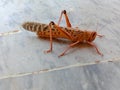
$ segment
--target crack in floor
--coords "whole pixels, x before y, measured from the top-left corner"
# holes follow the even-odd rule
[[[1,75],[0,80],[4,79],[13,78],[20,77],[24,76],[33,75],[44,73],[56,71],[68,69],[78,67],[88,66],[98,64],[109,62],[113,62],[118,61],[120,60],[120,57],[115,57],[117,58],[108,59],[110,60],[97,61],[89,63],[79,63],[71,65],[65,66],[60,66],[55,68],[49,69],[44,69],[37,71],[32,72],[20,73],[13,74],[9,75],[2,76]]]
[[[12,30],[14,31],[3,32],[5,33],[0,33],[0,36],[5,36],[15,34],[22,32],[19,30]]]

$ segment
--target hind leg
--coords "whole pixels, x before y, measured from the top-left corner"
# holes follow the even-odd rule
[[[67,27],[72,27],[72,26],[68,17],[66,10],[63,10],[61,13],[58,23],[58,27],[60,23],[63,15],[65,16],[66,24]]]
[[[57,25],[52,21],[49,23],[50,36],[50,49],[46,51],[44,51],[48,53],[52,51],[52,37],[53,39],[52,34],[52,29],[53,27],[57,29],[57,30],[63,34],[68,38],[71,40],[74,38],[69,34],[69,33],[65,31],[60,27]]]

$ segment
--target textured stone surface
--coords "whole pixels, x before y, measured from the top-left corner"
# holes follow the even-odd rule
[[[102,1],[96,0],[75,0],[77,1],[69,0],[58,0],[60,1],[52,0],[38,0],[40,1],[34,0],[4,0],[0,2],[0,33],[3,33],[15,30],[20,30],[21,32],[10,35],[0,36],[0,43],[1,41],[0,48],[0,90],[74,90],[80,90],[78,89],[85,90],[118,90],[120,87],[119,85],[120,81],[120,63],[118,62],[120,59],[120,32],[119,28],[120,20],[119,15],[120,17],[120,7],[119,9],[120,1],[118,0],[111,0],[107,1],[107,0]],[[73,27],[78,27],[84,30],[95,30],[99,33],[106,36],[102,38],[97,37],[94,42],[100,50],[104,55],[103,57],[97,54],[94,48],[87,45],[81,44],[71,49],[67,52],[65,56],[58,58],[58,56],[71,42],[64,41],[54,40],[53,44],[54,44],[53,52],[48,54],[44,54],[43,51],[49,49],[49,39],[39,39],[34,33],[26,31],[21,27],[21,24],[27,21],[32,21],[44,23],[48,24],[51,20],[57,22],[60,15],[60,13],[63,9],[67,10],[69,17]],[[61,21],[61,26],[65,26],[65,21]],[[107,61],[114,61],[110,62]]]

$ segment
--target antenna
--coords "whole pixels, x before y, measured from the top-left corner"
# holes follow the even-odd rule
[[[96,30],[94,31],[98,32],[98,21],[97,19],[97,23]]]
[[[96,32],[98,32],[98,20],[97,23]],[[102,37],[105,35],[96,34],[98,35],[96,36]],[[103,28],[103,27],[104,26],[100,27]]]

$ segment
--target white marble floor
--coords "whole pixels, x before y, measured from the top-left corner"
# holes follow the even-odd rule
[[[119,90],[120,86],[120,62],[119,64],[120,56],[120,17],[119,19],[120,13],[120,0],[101,0],[103,1],[97,0],[58,0],[60,1],[52,0],[0,0],[0,43],[1,41],[0,48],[0,90],[74,90]],[[49,39],[38,39],[35,33],[29,32],[23,29],[21,25],[27,21],[31,21],[44,23],[48,24],[51,21],[57,22],[60,15],[60,13],[63,9],[67,10],[69,17],[73,27],[78,27],[84,30],[95,30],[99,33],[106,36],[102,38],[97,37],[94,42],[100,50],[104,55],[103,57],[97,54],[94,48],[87,45],[81,44],[71,49],[67,52],[65,56],[58,58],[58,56],[70,43],[70,42],[58,40],[54,40],[53,44],[54,44],[53,52],[48,54],[43,53],[43,51],[49,48]],[[65,26],[65,21],[61,22],[61,26]],[[11,33],[15,30],[20,31],[18,32]]]

